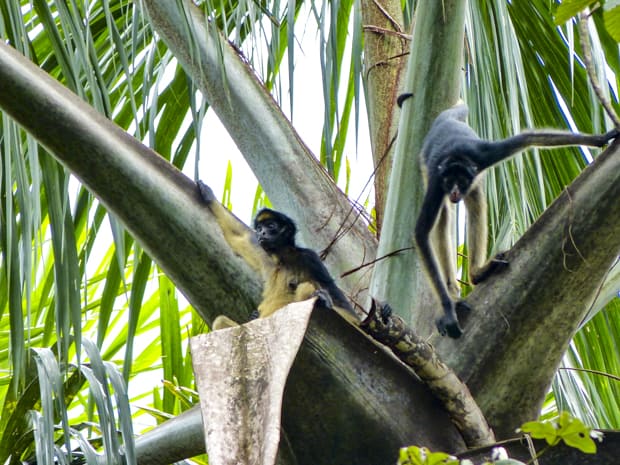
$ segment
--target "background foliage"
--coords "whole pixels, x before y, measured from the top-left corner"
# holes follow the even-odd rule
[[[120,424],[121,418],[105,418],[89,378],[78,376],[78,364],[100,356],[110,377],[114,366],[127,385],[134,432],[139,433],[154,423],[184,410],[196,402],[187,339],[207,329],[173,285],[100,202],[3,113],[0,123],[0,235],[0,402],[0,462],[34,455],[33,433],[26,412],[41,409],[44,387],[56,384],[49,394],[72,427],[97,445],[110,424]],[[209,118],[209,107],[163,43],[157,39],[137,3],[125,0],[75,1],[0,1],[0,36],[110,119],[194,178],[208,179],[220,189],[225,205],[245,204],[240,214],[246,221],[257,206],[268,201],[260,188],[249,194],[245,177],[237,182],[238,161],[217,172],[224,156],[204,134],[215,121]],[[320,101],[319,125],[301,133],[330,175],[372,217],[372,190],[363,188],[371,173],[362,58],[362,27],[358,2],[343,0],[297,2],[218,1],[201,5],[209,17],[237,45],[297,127],[306,126],[308,108]],[[470,122],[483,137],[498,138],[527,127],[566,126],[586,132],[602,132],[608,123],[590,88],[575,45],[576,25],[558,14],[556,27],[549,1],[511,2],[471,0],[468,15],[464,95],[471,108]],[[619,298],[614,299],[588,321],[576,336],[549,395],[545,413],[552,416],[559,409],[567,409],[593,427],[618,428]],[[557,154],[526,155],[498,167],[489,178],[491,242],[499,250],[514,242],[554,198],[592,160],[589,151],[579,149]],[[607,11],[604,18],[596,14],[590,30],[600,75],[608,93],[615,96],[620,68],[613,24]],[[43,349],[52,349],[63,376],[43,378],[32,356],[45,359]],[[299,71],[307,60],[321,73],[318,80],[305,79]],[[68,433],[50,426],[59,419],[36,417],[36,422],[58,437]],[[617,292],[620,274],[617,265],[610,273],[611,293]],[[403,6],[407,23],[416,2]]]

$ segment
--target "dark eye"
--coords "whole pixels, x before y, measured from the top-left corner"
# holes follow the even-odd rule
[[[467,192],[469,189],[472,183],[472,179],[466,177],[462,177],[459,181],[458,183],[460,188],[462,192]]]
[[[442,181],[443,190],[446,192],[450,192],[456,183],[454,179],[450,178],[443,178]]]
[[[273,233],[273,232],[278,230],[278,226],[277,222],[271,220],[267,220],[267,221],[260,222],[256,227],[256,231],[259,232],[266,232]]]

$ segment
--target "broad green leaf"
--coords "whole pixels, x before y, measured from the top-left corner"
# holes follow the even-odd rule
[[[620,42],[620,7],[616,1],[613,6],[607,4],[611,3],[608,1],[605,5],[604,11],[603,15],[606,29],[613,38],[618,42]]]
[[[542,422],[534,421],[532,422],[528,422],[521,426],[520,430],[525,433],[530,434],[533,438],[538,439],[544,439],[548,444],[552,445],[556,445],[561,440],[558,436],[557,430],[551,422]]]
[[[556,12],[555,17],[555,23],[559,25],[563,24],[591,5],[598,3],[593,0],[563,0],[559,5]]]

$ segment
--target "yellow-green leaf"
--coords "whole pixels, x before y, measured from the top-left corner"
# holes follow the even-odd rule
[[[605,28],[615,41],[620,42],[620,7],[619,2],[612,2],[615,4],[611,7],[606,3],[603,15]]]
[[[563,24],[582,11],[592,4],[597,3],[595,0],[564,0],[558,7],[555,16],[554,21],[557,26]]]

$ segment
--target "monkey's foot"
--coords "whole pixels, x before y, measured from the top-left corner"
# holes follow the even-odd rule
[[[467,320],[472,309],[466,301],[460,300],[454,303],[454,311],[448,311],[440,318],[436,322],[437,328],[440,334],[443,336],[447,335],[452,338],[458,338],[462,335],[463,331],[459,323],[459,321]]]
[[[216,200],[215,196],[211,188],[199,179],[197,182],[198,189],[202,199],[208,204],[212,203]]]
[[[445,315],[436,320],[436,325],[439,332],[442,336],[447,335],[452,338],[459,338],[463,332],[456,318],[449,316]]]
[[[313,297],[317,297],[316,303],[328,309],[333,309],[333,301],[331,297],[327,291],[323,289],[316,289],[312,294]]]
[[[507,252],[501,252],[491,259],[485,266],[475,273],[472,274],[471,278],[472,284],[476,285],[482,282],[494,274],[502,271],[509,266],[509,262],[507,259]]]
[[[249,319],[249,321],[260,318],[260,314],[258,310],[256,309],[255,309],[250,313],[248,321]]]

